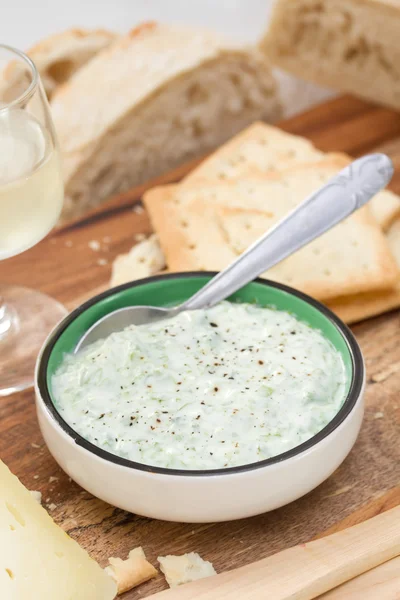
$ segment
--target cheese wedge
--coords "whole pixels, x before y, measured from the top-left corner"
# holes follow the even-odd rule
[[[0,599],[8,600],[111,600],[115,597],[117,590],[115,581],[71,538],[57,525],[31,494],[9,470],[1,460],[0,462]]]

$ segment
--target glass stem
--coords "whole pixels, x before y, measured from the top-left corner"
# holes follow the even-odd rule
[[[0,292],[0,341],[9,335],[16,325],[16,316],[12,310],[8,306],[5,302]]]

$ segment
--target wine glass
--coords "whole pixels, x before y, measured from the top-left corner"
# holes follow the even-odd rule
[[[37,71],[32,61],[24,53],[5,45],[0,45],[0,260],[14,256],[32,247],[45,237],[57,221],[61,212],[63,200],[63,185],[59,151],[48,103]],[[0,396],[4,396],[31,386],[33,382],[34,365],[40,347],[54,325],[67,313],[60,303],[41,293],[24,287],[0,285]],[[40,265],[32,263],[32,269],[40,269]]]

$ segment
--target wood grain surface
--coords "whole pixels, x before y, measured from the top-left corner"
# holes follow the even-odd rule
[[[150,561],[157,566],[156,556],[196,551],[204,558],[212,561],[218,572],[241,566],[320,535],[326,530],[335,531],[400,504],[400,420],[400,370],[390,369],[393,364],[400,363],[400,328],[399,311],[355,325],[353,330],[363,350],[368,374],[365,420],[355,448],[339,469],[328,480],[307,496],[279,510],[253,518],[229,523],[195,525],[159,522],[136,516],[114,508],[93,497],[68,479],[47,451],[37,425],[32,390],[0,400],[0,456],[28,488],[42,491],[44,505],[55,505],[50,512],[56,521],[103,565],[109,555],[125,557],[131,548],[142,545]],[[0,263],[0,282],[27,285],[48,293],[71,307],[109,283],[111,260],[134,245],[136,234],[150,234],[151,228],[144,210],[139,214],[132,208],[140,205],[140,198],[146,185],[141,188],[119,196],[84,218],[59,229],[37,246],[21,255]],[[397,170],[390,188],[400,193],[400,114],[344,96],[282,123],[285,130],[308,137],[322,150],[345,151],[356,156],[374,150],[386,151],[394,161]],[[166,588],[165,579],[160,576],[125,595],[124,600],[137,599]],[[162,181],[177,181],[190,168],[186,166],[164,177]],[[93,250],[92,240],[99,241],[100,250]]]

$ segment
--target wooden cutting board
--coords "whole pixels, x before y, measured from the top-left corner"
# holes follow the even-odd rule
[[[360,436],[352,453],[331,478],[310,494],[286,507],[258,517],[230,523],[194,525],[158,522],[129,514],[103,503],[70,482],[47,451],[37,425],[32,390],[0,400],[0,456],[28,488],[41,491],[45,505],[52,505],[50,512],[57,522],[103,565],[111,555],[123,557],[135,546],[142,545],[154,565],[158,555],[196,551],[212,562],[218,572],[241,566],[298,543],[307,541],[327,530],[331,532],[358,522],[400,503],[400,431],[400,323],[398,310],[352,327],[365,355],[368,376],[365,419]],[[110,275],[110,265],[115,256],[128,250],[142,234],[150,234],[151,228],[145,212],[137,213],[131,209],[140,205],[140,198],[146,185],[109,202],[90,215],[58,230],[30,251],[0,264],[0,281],[34,287],[50,294],[71,307],[92,292],[106,286]],[[348,97],[342,97],[321,105],[304,114],[281,123],[285,130],[308,137],[323,151],[346,151],[355,156],[374,150],[385,151],[391,156],[397,169],[391,188],[400,194],[400,114]],[[126,600],[141,598],[167,587],[162,575],[126,595]],[[178,181],[190,168],[186,166],[163,177],[161,181]]]

